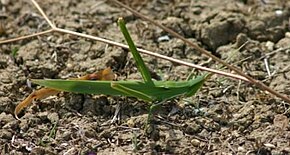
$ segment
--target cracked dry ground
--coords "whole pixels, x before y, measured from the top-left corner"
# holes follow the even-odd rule
[[[32,78],[69,78],[95,72],[106,67],[111,67],[120,79],[141,79],[131,55],[126,50],[94,41],[59,33],[50,33],[42,36],[11,43],[0,45],[0,154],[139,154],[286,154],[290,154],[290,132],[289,119],[290,115],[289,104],[257,88],[251,84],[233,80],[219,76],[213,76],[195,96],[188,98],[177,98],[163,105],[157,110],[153,128],[149,131],[145,129],[148,105],[141,101],[132,98],[64,93],[34,103],[20,114],[20,120],[16,120],[13,115],[14,107],[39,86],[28,87],[26,80]],[[278,92],[290,96],[290,27],[289,23],[290,13],[290,1],[269,0],[265,1],[253,0],[174,0],[170,1],[158,0],[122,0],[127,4],[149,17],[170,28],[224,60],[239,67],[246,73],[263,82]],[[108,1],[100,0],[66,0],[60,1],[52,0],[38,1],[40,6],[58,27],[96,36],[104,37],[115,41],[125,43],[116,23],[119,16],[124,17],[134,40],[139,47],[182,60],[221,70],[225,69],[155,26],[134,16],[130,13]],[[46,30],[50,27],[29,0],[1,0],[0,11],[1,28],[0,35],[2,40]],[[155,79],[172,80],[185,80],[193,69],[142,54]],[[121,117],[119,121],[110,123],[119,102],[121,106]]]

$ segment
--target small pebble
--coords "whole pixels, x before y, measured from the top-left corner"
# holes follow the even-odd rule
[[[2,129],[1,131],[0,129],[0,138],[3,139],[11,139],[13,135],[12,134],[12,133],[7,130]]]
[[[264,146],[270,148],[274,148],[272,149],[276,148],[276,146],[272,144],[268,143],[265,143]]]
[[[169,41],[170,39],[168,35],[164,35],[166,36],[162,36],[158,38],[158,42],[160,42]]]
[[[238,152],[242,152],[245,151],[245,148],[240,146],[238,148]]]
[[[274,46],[275,44],[273,42],[269,41],[267,41],[265,46],[266,46],[269,51],[273,51],[274,50]]]
[[[50,121],[52,123],[58,122],[59,118],[58,114],[54,112],[55,113],[49,113],[47,117]]]
[[[192,145],[196,147],[199,147],[200,145],[200,141],[197,139],[192,139],[191,142]]]
[[[283,10],[276,10],[275,13],[278,17],[279,16],[283,14]]]
[[[7,114],[4,112],[3,111],[0,115],[0,126],[1,124],[4,125],[15,120],[13,116],[11,114]]]
[[[286,32],[285,35],[286,38],[290,38],[290,32]]]

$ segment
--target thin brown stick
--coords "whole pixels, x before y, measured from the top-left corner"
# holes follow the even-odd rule
[[[55,29],[50,29],[45,31],[44,31],[33,34],[28,35],[24,36],[22,36],[15,38],[5,40],[1,41],[0,40],[0,44],[2,44],[14,42],[30,38],[43,35],[49,33],[53,32],[54,30]]]
[[[265,90],[274,95],[280,98],[289,103],[290,103],[290,99],[285,95],[283,95],[272,89],[261,82],[244,73],[239,69],[229,64],[215,56],[211,54],[211,53],[195,44],[188,40],[172,30],[153,20],[138,12],[128,6],[123,4],[117,0],[111,0],[115,3],[126,9],[135,15],[141,18],[146,20],[162,29],[170,34],[175,37],[182,40],[182,41],[186,43],[190,46],[194,48],[201,53],[211,58],[215,61],[225,66],[234,71],[238,74],[244,77],[261,89],[264,90]]]
[[[31,0],[31,1],[41,14],[45,19],[52,29],[55,29],[56,27],[51,21],[50,19],[49,21],[49,19],[42,9],[35,0]]]
[[[159,58],[170,61],[176,63],[181,64],[186,66],[195,68],[201,70],[206,71],[220,75],[230,77],[236,79],[238,79],[248,82],[250,81],[248,80],[244,77],[229,73],[213,69],[201,66],[183,61],[170,57],[169,57],[156,53],[144,49],[138,48],[137,49],[138,51],[145,54]],[[128,45],[126,45],[112,41],[105,39],[89,35],[76,32],[64,29],[56,28],[56,31],[59,32],[73,35],[85,38],[94,40],[112,45],[124,48],[129,49]]]
[[[15,38],[6,40],[0,41],[0,44],[3,44],[18,41],[24,39],[33,38],[31,37],[39,36],[52,32],[56,32],[68,34],[97,41],[109,44],[115,46],[127,49],[129,49],[128,45],[123,44],[106,39],[81,33],[76,32],[64,29],[59,28],[55,27],[57,28],[47,30],[45,31],[29,35]],[[218,75],[229,77],[235,79],[242,80],[248,82],[250,81],[244,77],[234,74],[221,71],[205,67],[191,63],[180,60],[170,57],[165,56],[157,53],[151,52],[151,51],[139,48],[137,48],[138,51],[145,54],[176,63],[190,67],[195,68],[199,70],[206,71],[217,74]]]
[[[55,27],[57,28],[47,30],[45,31],[29,35],[15,38],[1,41],[0,40],[0,44],[3,44],[18,41],[24,39],[32,38],[33,37],[43,35],[52,32],[56,32],[68,34],[97,41],[109,44],[115,46],[127,49],[129,49],[128,45],[123,44],[106,39],[81,33],[76,32],[64,29],[59,28]],[[190,67],[195,68],[199,70],[206,71],[220,75],[228,77],[235,79],[242,80],[248,82],[250,81],[246,79],[247,78],[238,75],[221,71],[205,67],[191,63],[180,60],[170,57],[165,56],[157,53],[151,52],[151,51],[139,48],[137,48],[138,51],[145,54],[176,63]]]

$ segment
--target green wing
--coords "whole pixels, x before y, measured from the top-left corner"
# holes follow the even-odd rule
[[[195,79],[188,81],[154,81],[155,86],[149,85],[139,81],[97,81],[63,80],[56,79],[42,80],[32,80],[32,82],[46,87],[51,88],[62,91],[78,93],[89,94],[100,94],[118,96],[118,95],[135,97],[134,96],[115,89],[111,87],[111,83],[112,83],[126,87],[129,89],[135,90],[147,95],[157,100],[164,100],[172,98],[180,95],[184,95],[188,96],[193,94],[200,88],[204,81],[204,76],[200,76]],[[188,92],[194,92],[194,93],[188,94]]]

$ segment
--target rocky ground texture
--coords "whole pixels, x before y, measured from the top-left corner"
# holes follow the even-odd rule
[[[119,154],[224,154],[290,154],[290,104],[259,89],[251,84],[214,75],[195,96],[188,98],[177,98],[164,104],[156,111],[153,126],[148,130],[146,123],[148,104],[133,98],[63,93],[36,102],[19,115],[20,120],[16,120],[13,114],[15,106],[39,86],[28,87],[27,78],[65,78],[81,76],[110,66],[120,79],[140,79],[133,58],[126,50],[94,41],[65,34],[51,33],[45,35],[12,43],[0,45],[0,154],[110,154],[114,153]],[[170,28],[231,64],[235,65],[251,76],[262,81],[275,90],[290,97],[290,2],[286,0],[174,0],[170,1],[160,0],[123,0],[122,2],[149,17]],[[129,12],[111,2],[103,0],[49,0],[43,1],[37,0],[48,16],[58,27],[105,38],[119,42],[125,43],[116,23],[118,17],[124,17],[134,40],[138,46],[164,55],[213,68],[225,70],[221,65],[213,62],[185,44],[157,27],[136,17]],[[3,40],[47,30],[49,25],[29,0],[22,1],[14,0],[0,0],[0,39]],[[191,74],[193,69],[149,56],[142,55],[156,79],[171,80],[184,80]],[[114,123],[110,123],[118,106],[122,104],[120,119]],[[196,69],[193,73],[200,74]]]

